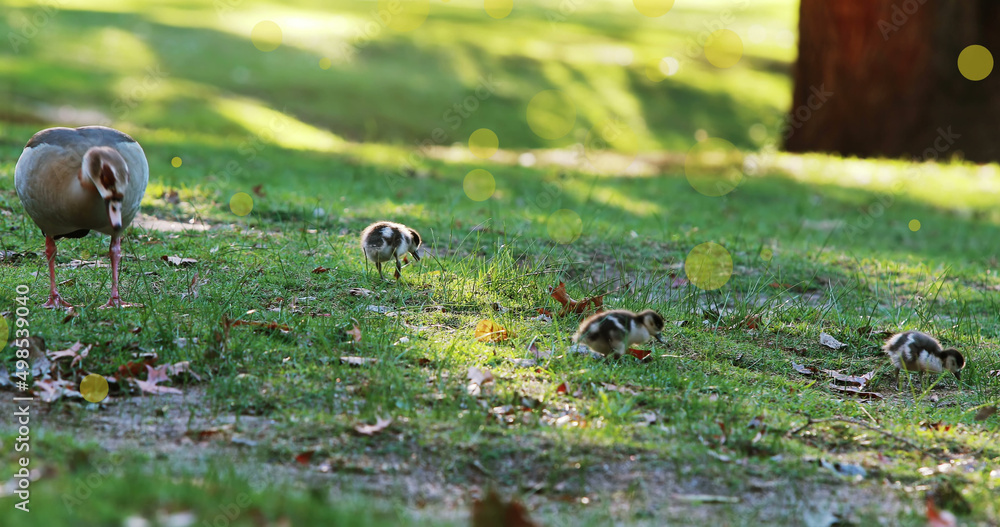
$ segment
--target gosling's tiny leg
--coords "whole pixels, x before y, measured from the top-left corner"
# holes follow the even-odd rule
[[[384,275],[382,270],[382,266],[381,262],[375,262],[376,267],[380,275],[380,277],[384,282],[385,280]]]
[[[395,268],[396,266],[395,277],[398,280],[402,279],[401,278],[401,264],[398,255],[395,255]]]

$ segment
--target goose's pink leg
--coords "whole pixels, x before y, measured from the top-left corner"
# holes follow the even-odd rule
[[[42,306],[45,308],[71,308],[73,306],[61,298],[57,290],[55,275],[55,259],[57,251],[54,238],[46,235],[46,249],[45,253],[49,268],[50,282],[50,296],[47,302]]]
[[[102,307],[106,308],[113,307],[122,307],[121,299],[119,295],[118,288],[119,265],[121,257],[120,236],[112,235],[109,253],[111,264],[112,279],[111,294],[109,301]]]

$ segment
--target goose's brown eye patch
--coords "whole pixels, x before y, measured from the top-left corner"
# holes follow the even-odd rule
[[[100,169],[100,180],[102,184],[105,188],[109,190],[113,190],[116,182],[115,174],[110,166],[111,165],[103,164]]]

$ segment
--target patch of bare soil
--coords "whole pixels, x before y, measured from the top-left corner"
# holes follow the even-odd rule
[[[854,483],[832,475],[802,475],[801,460],[787,459],[789,476],[769,477],[743,461],[724,462],[712,459],[691,459],[689,463],[659,459],[652,453],[593,447],[571,447],[533,438],[515,448],[493,450],[491,440],[460,446],[434,444],[403,425],[390,428],[371,441],[354,434],[318,434],[310,439],[288,438],[276,422],[268,418],[210,413],[201,388],[185,388],[185,394],[121,398],[97,411],[82,413],[70,403],[32,408],[42,428],[96,441],[110,451],[127,450],[144,452],[178,470],[199,471],[210,463],[230,465],[256,487],[325,489],[333,501],[351,493],[407,505],[415,515],[466,521],[472,499],[483,497],[491,487],[505,495],[521,496],[534,518],[544,525],[573,525],[580,515],[590,516],[602,510],[618,523],[640,525],[812,525],[857,524],[859,515],[876,511],[891,524],[903,513],[919,509],[919,496],[908,496],[873,478]],[[317,451],[303,463],[281,453],[290,450]],[[0,411],[12,411],[10,398],[1,398]]]

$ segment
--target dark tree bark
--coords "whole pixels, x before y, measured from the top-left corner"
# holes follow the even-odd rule
[[[1000,161],[1000,3],[995,0],[801,0],[799,28],[799,54],[794,70],[793,103],[784,132],[785,148],[792,152],[818,151],[863,157],[949,158],[957,155],[976,162]],[[992,73],[983,80],[973,81],[961,76],[956,61],[964,47],[975,44],[988,48],[997,62]]]

